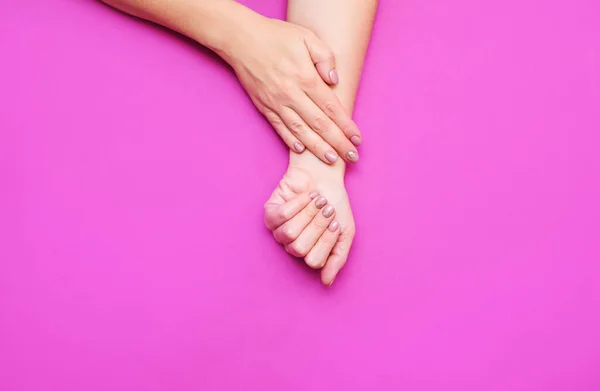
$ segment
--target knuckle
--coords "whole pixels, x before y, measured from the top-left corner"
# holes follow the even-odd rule
[[[270,103],[277,102],[285,101],[288,99],[293,87],[293,83],[286,79],[277,80],[273,83],[266,94]]]
[[[275,127],[280,127],[282,124],[282,122],[280,118],[275,114],[271,112],[272,113],[269,113],[265,114],[265,116],[271,125]]]
[[[259,90],[261,91],[258,91],[257,96],[256,95],[258,101],[265,105],[268,105],[270,102],[270,94],[267,92],[263,90]]]
[[[318,115],[313,119],[313,125],[315,129],[316,130],[320,133],[325,133],[329,131],[328,123],[327,119],[324,116]]]
[[[287,79],[282,81],[277,84],[277,87],[279,91],[279,94],[285,98],[289,98],[291,92],[294,90],[295,84],[293,81]]]
[[[335,102],[331,101],[326,101],[323,106],[323,110],[328,117],[331,118],[336,118],[337,114],[337,105]]]
[[[278,76],[274,77],[274,80],[278,81],[285,80],[278,78],[284,75],[290,75],[295,71],[296,67],[292,58],[291,60],[288,56],[284,56],[275,61],[274,66],[278,72]],[[294,56],[295,54],[292,48],[291,52]]]
[[[316,269],[322,268],[323,266],[323,261],[321,256],[321,258],[313,253],[308,253],[310,254],[306,255],[304,259],[306,264],[310,267]]]
[[[308,89],[312,89],[318,86],[318,80],[314,76],[306,74],[303,74],[299,76],[299,80],[302,86]]]
[[[289,220],[292,216],[291,210],[289,209],[283,209],[279,211],[278,216],[281,220],[285,221]]]
[[[289,253],[295,256],[300,257],[305,257],[308,253],[306,246],[302,244],[297,242],[294,242],[287,246],[287,248]]]
[[[289,129],[295,136],[299,136],[305,133],[305,127],[303,123],[301,121],[297,120],[292,120],[289,125]]]
[[[288,241],[293,241],[295,238],[295,233],[292,227],[288,226],[289,225],[285,225],[281,227],[280,231],[280,235],[281,239],[290,242]]]
[[[274,99],[273,94],[269,89],[265,88],[259,88],[254,97],[255,100],[261,103],[261,105],[267,107],[267,108],[272,107],[273,107],[273,103]]]

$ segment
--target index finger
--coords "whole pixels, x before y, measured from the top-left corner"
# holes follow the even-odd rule
[[[299,195],[295,198],[281,205],[266,207],[265,212],[264,221],[266,226],[269,230],[273,230],[280,226],[292,218],[308,205],[318,194],[317,192],[313,192],[309,193],[304,193]]]

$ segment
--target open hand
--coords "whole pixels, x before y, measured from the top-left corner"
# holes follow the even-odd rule
[[[360,131],[327,83],[336,85],[337,77],[333,52],[309,30],[290,23],[255,15],[239,29],[240,34],[233,44],[231,59],[226,57],[257,108],[264,115],[291,150],[300,153],[307,149],[324,162],[330,164],[335,162],[339,156],[349,162],[357,162],[358,153],[355,147],[361,143]]]

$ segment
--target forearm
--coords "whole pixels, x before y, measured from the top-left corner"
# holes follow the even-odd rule
[[[101,0],[104,2],[124,12],[150,21],[168,28],[184,35],[196,41],[202,45],[214,51],[227,60],[231,53],[231,48],[236,42],[247,21],[259,15],[233,0]]]
[[[288,0],[287,19],[288,21],[307,28],[313,32],[331,48],[335,56],[336,62],[336,67],[339,77],[339,83],[332,88],[348,112],[353,112],[357,92],[377,6],[377,0]],[[290,157],[292,165],[318,165],[320,170],[328,174],[331,170],[343,175],[345,164],[341,159],[330,168],[323,166],[309,153],[298,155],[292,153]]]

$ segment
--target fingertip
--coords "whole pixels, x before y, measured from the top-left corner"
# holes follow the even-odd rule
[[[327,204],[327,200],[326,197],[322,196],[315,201],[315,205],[317,209],[321,209],[323,207]]]
[[[346,155],[347,158],[349,162],[355,163],[358,162],[359,158],[359,156],[357,152],[355,151],[349,151]]]
[[[336,162],[338,158],[338,156],[335,152],[331,151],[327,151],[324,156],[325,156],[326,161],[330,164],[332,164]]]
[[[305,148],[300,142],[295,142],[293,145],[293,150],[298,153],[300,153],[304,152]]]
[[[334,232],[339,228],[339,222],[338,224],[337,220],[332,220],[328,227],[329,231]]]
[[[335,274],[333,275],[329,275],[331,274],[327,272],[327,268],[325,267],[324,267],[321,272],[321,281],[325,286],[330,287],[333,283],[335,279]]]

